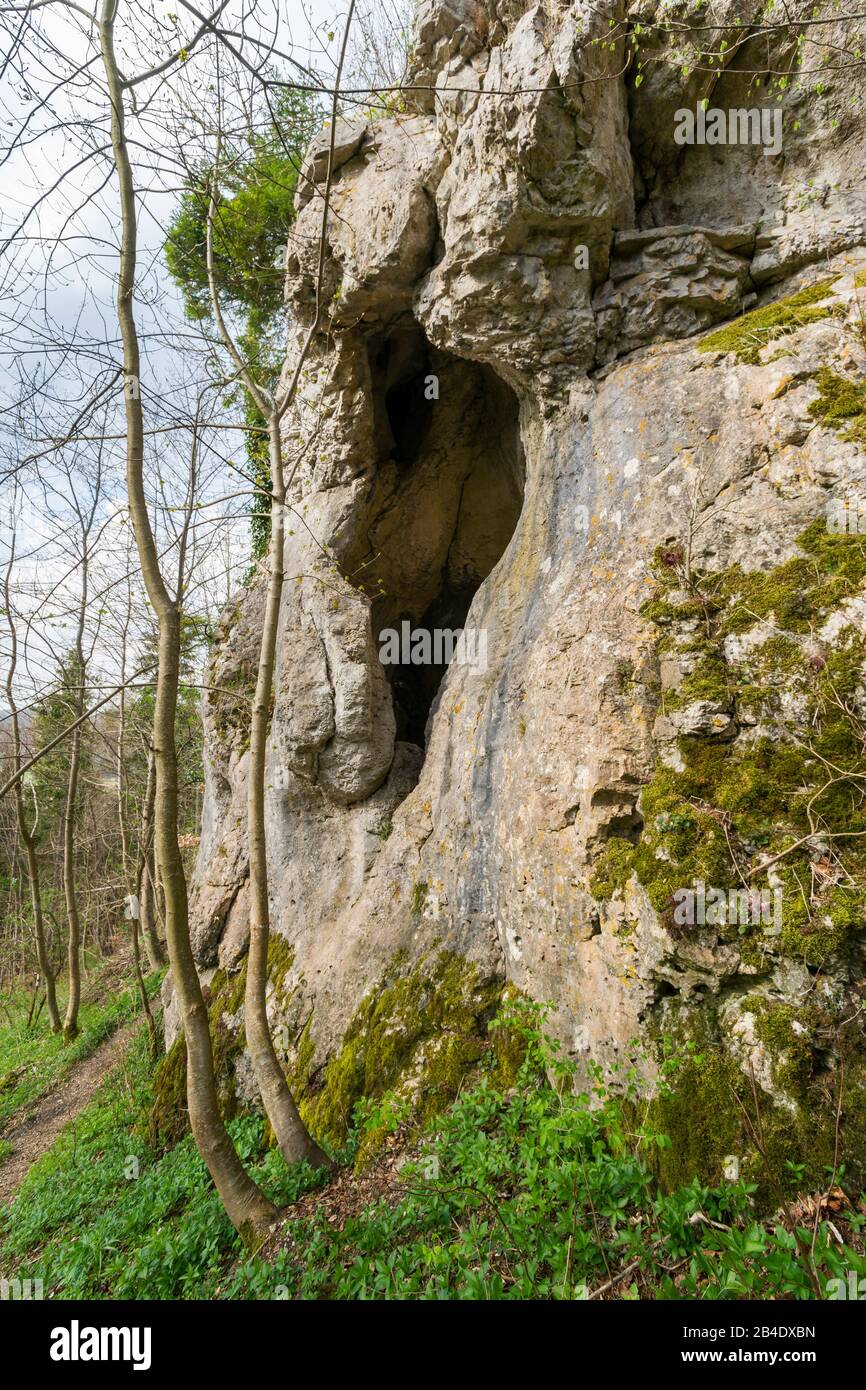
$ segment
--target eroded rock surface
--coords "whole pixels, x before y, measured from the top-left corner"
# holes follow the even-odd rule
[[[864,148],[862,116],[841,73],[828,100],[803,76],[775,99],[785,110],[784,151],[674,145],[673,112],[706,96],[718,107],[747,105],[746,80],[735,72],[681,78],[677,66],[626,64],[623,42],[602,46],[609,25],[591,6],[426,0],[418,14],[412,109],[390,121],[341,123],[328,234],[324,314],[285,436],[295,475],[269,766],[268,827],[274,930],[292,950],[274,977],[273,1020],[294,1083],[313,1125],[332,1138],[365,1088],[424,1083],[438,1057],[458,1071],[505,981],[554,1006],[553,1025],[571,1055],[612,1068],[635,1038],[708,1038],[782,1106],[795,1109],[839,1057],[839,1022],[859,1009],[864,900],[854,861],[841,865],[820,814],[813,839],[768,880],[759,865],[797,838],[776,795],[781,774],[766,752],[766,788],[736,800],[764,745],[798,747],[807,786],[820,784],[806,746],[830,711],[813,703],[832,656],[851,654],[844,702],[854,710],[864,625],[860,569],[821,542],[829,503],[864,488],[864,448],[822,404],[821,372],[863,382]],[[207,798],[193,905],[196,949],[203,971],[238,969],[244,947],[244,702],[207,705]],[[736,889],[752,871],[763,887],[782,882],[787,914],[781,931],[672,922],[671,889],[703,879]],[[325,137],[312,150],[288,251],[289,373],[314,311]],[[487,662],[387,672],[378,659],[379,632],[404,623],[484,631]],[[249,683],[261,597],[255,582],[226,616],[212,684],[243,691]],[[808,309],[780,310],[777,322],[737,317],[822,282]],[[802,1040],[763,1025],[781,1011],[807,1033],[811,1070],[784,1071]],[[706,13],[644,0],[627,11],[632,22]],[[758,7],[733,0],[723,22],[750,21]],[[714,344],[705,334],[736,320],[740,337]],[[848,811],[860,816],[855,777]]]

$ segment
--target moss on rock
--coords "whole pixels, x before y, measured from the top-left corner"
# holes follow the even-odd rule
[[[379,1098],[395,1088],[410,1100],[413,1114],[419,1124],[444,1108],[457,1093],[465,1077],[483,1061],[500,1085],[510,1085],[523,1060],[525,1041],[506,1026],[488,1034],[488,1024],[504,994],[502,980],[480,978],[477,967],[457,954],[441,951],[407,973],[403,954],[396,956],[385,979],[365,999],[348,1027],[339,1052],[321,1070],[315,1066],[312,1015],[303,1030],[288,1081],[305,1122],[318,1141],[339,1147],[345,1142],[357,1101]],[[228,1120],[239,1110],[234,1071],[245,1046],[243,1015],[246,962],[236,974],[217,971],[205,993],[222,1115]],[[182,1034],[155,1070],[146,1136],[154,1148],[165,1149],[179,1141],[189,1130],[186,1096],[186,1047]],[[269,980],[281,1008],[289,1002],[288,978],[295,954],[285,940],[272,932],[269,947]],[[375,1135],[366,1137],[362,1158],[369,1157],[375,1146]]]
[[[234,1062],[244,1049],[245,1037],[242,1023],[234,1021],[243,1004],[246,970],[245,966],[234,976],[218,970],[205,993],[212,1044],[214,1069],[223,1118],[231,1118],[237,1110],[234,1082]],[[169,1148],[183,1138],[190,1129],[186,1090],[187,1059],[185,1039],[182,1032],[155,1070],[152,1085],[152,1100],[148,1120],[150,1142],[158,1149]]]
[[[737,565],[709,579],[718,598],[725,600],[724,616],[718,624],[717,635],[720,640],[731,634],[748,630],[759,620],[773,619],[774,627],[792,632],[807,633],[815,623],[861,587],[866,579],[866,544],[861,537],[829,532],[821,519],[813,522],[798,538],[799,555],[771,570],[744,571]]]
[[[839,375],[826,367],[819,369],[816,380],[819,390],[819,397],[808,406],[809,414],[839,431],[844,439],[866,449],[866,377],[856,382]]]
[[[866,909],[866,751],[858,710],[866,678],[866,638],[851,626],[843,627],[831,645],[815,643],[815,632],[840,603],[861,591],[866,580],[866,545],[858,536],[832,535],[817,521],[799,536],[800,555],[770,571],[744,572],[737,566],[715,574],[692,574],[686,584],[675,546],[657,555],[655,569],[660,591],[667,594],[663,629],[668,650],[693,651],[699,639],[701,656],[678,690],[664,698],[665,713],[698,698],[722,698],[747,736],[724,742],[709,735],[680,737],[676,770],[661,760],[639,799],[645,825],[638,844],[612,838],[602,847],[590,881],[590,891],[601,900],[621,894],[631,877],[638,879],[665,925],[674,926],[674,893],[703,883],[730,892],[744,888],[782,893],[781,931],[765,932],[765,922],[720,924],[719,936],[738,942],[749,968],[766,967],[776,955],[792,955],[816,967],[863,940]],[[713,596],[697,640],[690,616],[678,623],[676,597]],[[725,655],[727,638],[759,627],[767,621],[768,640],[747,646],[736,660]],[[774,861],[772,881],[762,865]],[[651,603],[644,614],[658,620]],[[829,847],[821,858],[821,834]]]
[[[651,1128],[667,1136],[671,1144],[658,1150],[654,1160],[657,1173],[664,1187],[670,1191],[697,1178],[717,1185],[722,1179],[725,1158],[744,1149],[743,1120],[736,1101],[737,1070],[733,1061],[717,1048],[688,1058],[678,1075],[675,1087],[656,1097],[651,1104],[649,1114]]]
[[[659,649],[681,655],[688,675],[663,701],[664,714],[698,698],[724,699],[733,712],[737,736],[726,741],[698,735],[678,738],[640,793],[644,827],[638,844],[612,839],[602,847],[589,888],[601,898],[622,894],[630,881],[640,883],[663,922],[674,928],[672,893],[700,883],[732,893],[748,888],[781,895],[781,922],[773,909],[772,924],[731,919],[711,924],[718,940],[737,946],[744,973],[733,988],[697,1005],[682,998],[667,1000],[654,1019],[657,1046],[689,1047],[672,1088],[661,1087],[650,1109],[651,1128],[671,1139],[655,1161],[665,1186],[722,1180],[728,1157],[738,1158],[741,1175],[755,1184],[758,1204],[771,1209],[800,1189],[824,1185],[838,1158],[855,1193],[866,1180],[866,1044],[851,1001],[866,945],[866,637],[852,624],[837,620],[822,640],[823,623],[866,586],[866,543],[857,535],[833,534],[818,520],[799,535],[797,555],[769,571],[687,572],[682,546],[666,545],[654,558],[657,593],[641,612],[659,628]],[[805,1003],[778,994],[790,960],[835,982],[834,990],[807,991]],[[747,1026],[732,1032],[738,1009]],[[847,396],[838,419],[850,419]],[[763,1090],[749,1058],[759,1063]]]
[[[820,304],[832,293],[832,286],[839,276],[832,276],[770,305],[753,310],[710,334],[698,344],[698,351],[733,353],[739,362],[755,365],[760,362],[760,353],[767,344],[782,336],[786,336],[811,323],[827,318],[838,312],[841,306]]]
[[[787,1096],[795,1096],[793,1107],[768,1094],[717,1044],[688,1055],[673,1084],[650,1103],[650,1128],[669,1137],[670,1144],[659,1150],[652,1162],[666,1191],[696,1179],[711,1186],[724,1181],[727,1158],[737,1159],[741,1178],[755,1185],[755,1200],[758,1210],[771,1210],[801,1191],[823,1190],[832,1172],[853,1195],[866,1185],[866,1050],[861,1036],[848,1033],[835,1039],[842,1065],[828,1070],[807,1032],[796,1033],[797,1011],[787,1005],[767,1003],[755,1029],[771,1056],[775,1080],[782,1082]]]
[[[186,1094],[186,1051],[185,1040],[182,1033],[157,1065],[151,1083],[151,1102],[141,1127],[143,1136],[151,1147],[158,1151],[169,1148],[182,1139],[189,1129],[189,1123]]]
[[[212,1044],[215,1077],[223,1118],[229,1120],[238,1110],[235,1082],[235,1066],[245,1047],[246,1041],[242,1014],[246,984],[246,959],[234,974],[219,969],[204,992]],[[155,1070],[151,1088],[152,1099],[147,1121],[148,1139],[156,1148],[165,1149],[178,1142],[190,1130],[186,1093],[186,1046],[182,1031]],[[294,960],[294,949],[278,934],[272,931],[269,938],[268,957],[268,975],[278,1001],[283,1005],[287,1002],[288,993],[286,981]]]
[[[441,1110],[454,1097],[466,1073],[476,1066],[487,1049],[486,1026],[502,994],[501,980],[481,980],[477,967],[455,953],[443,951],[406,973],[400,973],[404,961],[398,960],[381,984],[367,995],[347,1029],[339,1052],[319,1072],[313,1067],[314,1049],[311,1019],[302,1037],[292,1079],[302,1116],[319,1141],[338,1147],[345,1141],[358,1100],[378,1098],[397,1087],[411,1096],[413,1112],[420,1122]]]

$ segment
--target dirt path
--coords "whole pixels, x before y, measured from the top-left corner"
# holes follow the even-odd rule
[[[0,1203],[8,1203],[20,1185],[29,1169],[51,1146],[63,1128],[80,1113],[125,1051],[133,1034],[141,1025],[141,1019],[137,1018],[118,1030],[97,1047],[94,1053],[75,1066],[71,1073],[54,1089],[40,1097],[11,1118],[8,1126],[2,1133],[2,1138],[12,1146],[12,1152],[0,1166]]]

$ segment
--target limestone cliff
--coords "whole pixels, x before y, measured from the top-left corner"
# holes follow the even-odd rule
[[[866,836],[865,540],[826,521],[865,490],[866,146],[859,71],[797,72],[781,88],[752,83],[744,69],[789,69],[796,44],[784,28],[736,42],[764,11],[754,0],[722,0],[712,8],[722,57],[706,70],[706,8],[644,0],[625,7],[512,0],[423,0],[417,19],[411,101],[389,120],[340,122],[328,235],[324,316],[285,437],[295,471],[269,767],[268,826],[276,951],[272,1003],[277,1040],[312,1128],[337,1138],[360,1094],[402,1085],[435,1107],[480,1055],[486,1022],[505,983],[555,1005],[551,1023],[569,1053],[612,1068],[641,1038],[650,1075],[661,1038],[695,1038],[729,1077],[749,1078],[790,1128],[834,1108],[840,1055],[847,1056],[846,1117],[864,1103],[859,1041],[866,885],[855,831]],[[195,952],[217,998],[241,967],[245,944],[245,695],[255,659],[260,597],[255,581],[225,615],[206,700],[207,794],[193,902]],[[290,372],[312,317],[326,157],[323,137],[311,151],[286,258]],[[383,668],[378,634],[405,621],[422,628],[469,628],[486,635],[486,663]],[[711,108],[780,110],[782,146],[676,144],[675,113],[707,98]],[[768,922],[677,923],[676,891],[701,884],[780,896],[781,913]],[[852,37],[842,20],[824,26],[813,57]],[[739,1153],[749,1138],[718,1118],[720,1153]],[[653,25],[663,16],[674,25],[677,62]],[[233,1081],[242,1095],[255,1092],[241,1055]],[[696,1073],[694,1105],[720,1106]]]

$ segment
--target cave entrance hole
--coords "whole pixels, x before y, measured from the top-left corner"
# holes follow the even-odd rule
[[[414,319],[408,317],[369,337],[367,344],[379,470],[357,563],[373,602],[372,621],[381,656],[392,633],[400,638],[400,660],[382,660],[391,687],[399,739],[425,747],[430,719],[448,663],[449,634],[465,628],[472,599],[503,554],[515,530],[523,503],[525,464],[519,425],[519,405],[514,391],[487,366],[433,348]],[[424,655],[424,632],[429,634],[430,661],[403,660],[408,650]],[[404,644],[407,623],[411,644]]]

